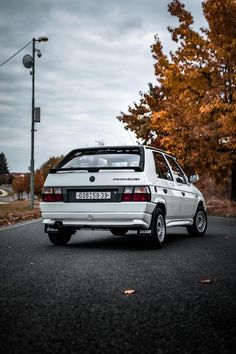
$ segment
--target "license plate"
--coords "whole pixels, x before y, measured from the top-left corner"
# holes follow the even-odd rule
[[[97,192],[93,191],[95,192],[76,192],[76,199],[79,200],[93,199],[98,200],[106,200],[111,198],[111,192],[105,192],[107,191],[101,192]]]

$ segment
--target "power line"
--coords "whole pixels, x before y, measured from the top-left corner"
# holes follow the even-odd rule
[[[32,40],[29,42],[14,54],[6,60],[0,64],[0,67],[7,63],[9,61],[14,57],[25,48],[32,42]]]

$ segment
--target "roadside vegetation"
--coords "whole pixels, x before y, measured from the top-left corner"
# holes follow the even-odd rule
[[[57,157],[51,157],[36,171],[35,176],[35,193],[36,199],[34,211],[29,208],[30,179],[30,173],[11,175],[8,173],[0,175],[1,181],[5,185],[0,185],[0,189],[5,190],[8,194],[7,198],[1,197],[2,192],[0,190],[0,227],[7,226],[29,220],[36,219],[41,217],[40,209],[39,208],[39,204],[41,193],[45,179],[51,168],[55,167],[61,159],[62,156]],[[6,183],[10,180],[12,183],[10,184]]]
[[[27,201],[13,201],[6,204],[0,204],[0,227],[4,226],[8,226],[17,223],[34,219],[40,218],[41,215],[38,204],[37,202],[34,210],[29,209],[29,202]]]
[[[208,215],[220,216],[225,217],[232,217],[236,218],[236,202],[231,199],[231,192],[230,179],[226,180],[222,184],[216,183],[214,178],[207,176],[200,176],[200,180],[197,184],[197,186],[201,191],[204,195],[207,205],[207,211]]]

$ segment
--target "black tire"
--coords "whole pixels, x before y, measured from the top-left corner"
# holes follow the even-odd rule
[[[48,236],[50,241],[55,245],[65,245],[70,241],[72,234],[72,233],[64,231],[63,233],[62,231],[58,233],[50,232],[48,232]]]
[[[151,226],[151,235],[150,235],[152,246],[156,248],[160,248],[164,246],[166,239],[166,229],[165,216],[163,210],[159,208],[156,208],[153,214]]]
[[[196,212],[194,219],[193,225],[187,227],[188,232],[190,236],[195,236],[199,237],[200,236],[204,236],[205,233],[207,229],[207,215],[203,206],[199,206]]]
[[[110,231],[113,235],[118,236],[124,236],[128,231],[128,229],[124,228],[110,228]]]

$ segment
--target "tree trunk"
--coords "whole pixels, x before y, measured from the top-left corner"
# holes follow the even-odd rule
[[[232,168],[231,183],[231,199],[234,201],[236,201],[236,163],[235,163]]]

